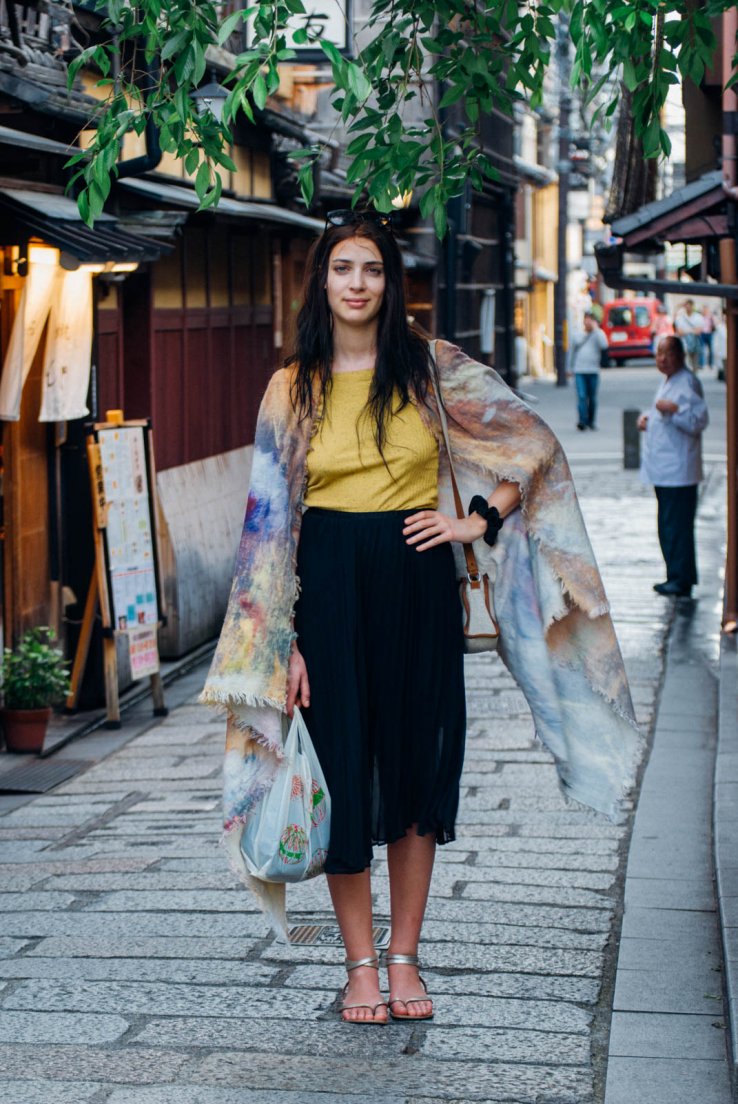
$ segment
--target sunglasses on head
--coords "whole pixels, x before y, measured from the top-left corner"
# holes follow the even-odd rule
[[[373,209],[360,210],[348,209],[339,209],[326,212],[326,227],[331,226],[338,227],[358,225],[364,222],[370,222],[392,231],[392,216]]]

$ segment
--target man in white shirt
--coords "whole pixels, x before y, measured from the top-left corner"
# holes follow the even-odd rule
[[[593,314],[589,312],[584,315],[583,331],[575,335],[572,341],[570,360],[570,369],[574,371],[578,402],[578,417],[577,428],[581,431],[588,429],[596,430],[597,397],[602,354],[608,347],[608,341]]]
[[[679,337],[663,337],[658,347],[655,364],[663,376],[651,408],[639,418],[638,427],[645,435],[640,474],[644,482],[653,484],[658,504],[658,536],[667,571],[667,581],[654,585],[659,594],[688,597],[697,580],[694,528],[699,483],[702,479],[701,435],[708,423],[709,417],[701,383],[685,365],[684,347]]]

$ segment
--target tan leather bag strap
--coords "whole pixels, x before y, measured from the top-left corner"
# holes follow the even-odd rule
[[[463,508],[457,482],[453,457],[450,444],[446,414],[441,393],[436,361],[436,341],[432,339],[429,343],[432,365],[431,377],[436,399],[440,421],[449,463],[455,506],[458,518],[463,520],[467,516]],[[480,576],[475,554],[472,546],[469,542],[462,544],[467,567],[467,573],[471,583],[479,585]]]

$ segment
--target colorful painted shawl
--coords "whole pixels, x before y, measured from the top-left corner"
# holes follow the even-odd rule
[[[623,664],[602,585],[563,450],[547,425],[503,383],[496,373],[448,343],[438,341],[436,359],[463,502],[476,493],[488,495],[500,480],[512,480],[521,487],[521,507],[507,518],[495,548],[476,542],[481,567],[495,577],[495,604],[501,628],[500,655],[524,693],[532,713],[537,735],[553,755],[564,795],[617,820],[623,798],[633,784],[642,749]],[[312,421],[299,422],[290,402],[290,371],[282,368],[272,377],[262,403],[257,424],[247,509],[231,594],[221,635],[201,700],[228,712],[224,781],[224,841],[232,868],[255,893],[276,929],[285,935],[284,887],[255,882],[247,874],[239,848],[243,825],[273,779],[281,753],[293,609],[300,589],[295,569]],[[454,514],[449,474],[434,399],[417,407],[439,440],[439,509]],[[453,546],[463,572],[461,546]]]

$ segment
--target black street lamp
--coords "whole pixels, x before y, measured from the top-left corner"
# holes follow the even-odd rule
[[[571,168],[570,153],[570,120],[571,98],[569,88],[569,28],[567,19],[560,15],[557,31],[557,52],[559,67],[559,133],[557,169],[558,175],[558,202],[557,265],[558,275],[554,298],[554,330],[556,386],[567,386],[567,351],[568,347],[567,294],[568,261],[567,252],[568,200]]]
[[[210,112],[219,123],[221,121],[224,104],[228,96],[228,92],[213,78],[208,84],[200,86],[194,91],[190,95],[194,102],[200,115]]]

